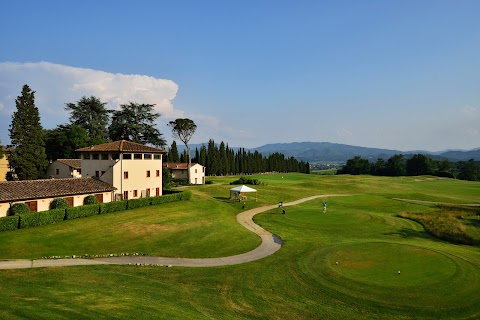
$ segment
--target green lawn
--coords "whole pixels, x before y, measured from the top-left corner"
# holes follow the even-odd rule
[[[252,207],[290,201],[316,194],[349,194],[349,197],[324,197],[295,206],[286,207],[286,216],[274,210],[257,215],[255,221],[284,240],[284,245],[277,253],[259,261],[235,266],[208,268],[117,266],[96,266],[11,270],[0,270],[0,319],[140,318],[145,319],[455,319],[480,319],[480,247],[451,244],[428,235],[418,223],[396,217],[402,211],[420,212],[435,211],[432,205],[393,200],[393,198],[445,202],[455,204],[480,203],[480,183],[426,177],[394,178],[363,176],[329,176],[290,174],[253,176],[266,184],[254,187],[258,190],[258,202],[248,198],[246,205]],[[154,255],[184,257],[215,257],[248,251],[259,244],[258,238],[238,225],[234,219],[242,204],[228,200],[230,184],[236,177],[212,178],[214,184],[187,188],[194,193],[194,200],[59,223],[55,225],[0,233],[0,258],[27,258],[56,255],[138,252]],[[476,215],[464,219],[472,234],[480,235]],[[324,199],[328,204],[327,214],[321,213]]]

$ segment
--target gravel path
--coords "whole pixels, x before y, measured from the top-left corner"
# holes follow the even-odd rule
[[[53,267],[77,266],[84,265],[120,264],[171,266],[196,267],[210,267],[240,264],[258,260],[273,254],[281,248],[282,242],[279,238],[253,222],[253,215],[277,208],[277,205],[269,205],[241,212],[237,216],[237,221],[246,228],[261,237],[262,241],[261,245],[254,250],[241,254],[232,256],[216,258],[202,258],[192,259],[145,256],[133,256],[111,257],[87,259],[50,259],[28,260],[0,260],[0,269],[13,269],[30,268]],[[319,195],[305,198],[283,204],[283,206],[289,206],[312,200],[320,197],[343,196],[335,194]]]

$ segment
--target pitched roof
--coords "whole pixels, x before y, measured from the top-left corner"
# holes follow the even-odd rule
[[[257,190],[244,185],[241,186],[229,189],[232,191],[243,192],[257,192]]]
[[[115,191],[116,188],[107,183],[91,177],[87,178],[75,178],[29,180],[0,182],[0,202],[27,201],[25,200],[48,198],[70,196],[74,195],[94,193]]]
[[[163,166],[168,168],[169,169],[179,169],[186,170],[188,167],[188,163],[163,163]],[[191,166],[193,166],[197,164],[198,163],[191,163]]]
[[[75,169],[81,169],[81,160],[79,159],[57,159],[56,161],[60,162],[61,163],[66,165]]]
[[[118,153],[127,152],[135,152],[158,153],[166,153],[166,151],[162,149],[157,148],[148,146],[138,143],[132,142],[125,140],[120,140],[118,141],[110,142],[102,144],[90,146],[74,150],[77,152],[83,152],[87,153],[96,152],[120,152]]]

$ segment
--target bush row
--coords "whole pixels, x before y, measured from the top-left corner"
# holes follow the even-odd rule
[[[148,206],[178,201],[189,200],[192,195],[190,191],[174,193],[161,196],[110,202],[109,203],[85,205],[74,207],[54,209],[47,211],[31,213],[24,213],[0,218],[0,231],[6,231],[27,228],[56,223],[65,220],[69,220],[91,216],[95,215],[121,211]]]

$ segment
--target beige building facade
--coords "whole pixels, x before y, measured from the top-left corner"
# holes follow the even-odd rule
[[[149,196],[158,196],[162,195],[162,157],[166,150],[164,150],[124,140],[78,149],[76,150],[81,156],[81,167],[82,177],[94,177],[113,186],[116,189],[115,200],[141,198]]]
[[[190,169],[190,179],[189,184],[193,184],[197,185],[201,184],[205,184],[205,167],[197,163],[192,163]],[[188,179],[188,163],[165,163],[164,166],[170,169],[173,179]]]
[[[49,164],[46,171],[45,178],[56,178],[54,179],[63,178],[81,178],[81,159],[58,159]]]

